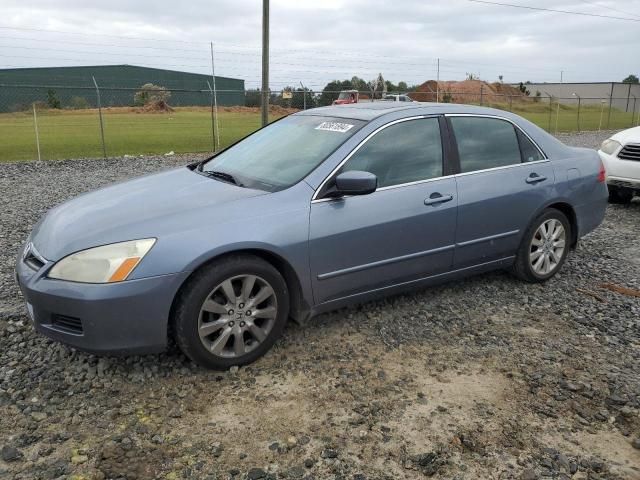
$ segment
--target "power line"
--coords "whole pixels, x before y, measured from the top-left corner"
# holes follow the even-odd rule
[[[96,37],[94,36],[140,41],[149,41],[160,42],[177,43],[197,45],[206,45],[208,42],[197,42],[182,40],[173,40],[143,37],[136,37],[117,35],[77,32],[31,28],[23,27],[0,26],[0,29],[6,30],[27,31],[46,33],[50,33],[70,35],[78,35]],[[222,43],[222,44],[239,48],[249,48],[254,49],[260,47],[235,44]]]
[[[640,18],[640,15],[627,11],[618,9],[617,8],[602,4],[598,2],[595,2],[587,0],[577,0],[583,3],[614,11],[625,14]]]
[[[499,6],[503,6],[538,11],[543,11],[584,16],[594,17],[635,22],[640,22],[640,19],[637,19],[625,17],[620,17],[596,14],[582,12],[578,12],[555,9],[528,6],[483,0],[468,0],[469,2],[492,5]]]

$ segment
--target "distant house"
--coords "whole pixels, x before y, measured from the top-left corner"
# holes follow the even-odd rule
[[[207,106],[212,102],[208,86],[213,84],[211,75],[184,72],[128,65],[105,65],[97,66],[51,67],[0,69],[0,112],[16,111],[25,109],[34,102],[45,102],[53,94],[63,108],[83,103],[93,107],[97,105],[96,93],[92,77],[94,77],[100,88],[102,106],[130,106],[134,104],[134,91],[144,84],[149,83],[165,87],[171,91],[171,97],[168,103],[172,106]],[[223,106],[244,105],[244,80],[232,78],[216,76],[217,103]]]

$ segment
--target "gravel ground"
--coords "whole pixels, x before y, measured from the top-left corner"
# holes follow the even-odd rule
[[[25,316],[22,300],[11,276],[15,255],[32,225],[47,209],[73,195],[120,179],[186,163],[188,157],[150,157],[107,160],[85,160],[0,165],[2,200],[0,243],[0,478],[19,479],[179,479],[409,479],[429,477],[445,479],[625,479],[640,478],[640,299],[603,288],[604,283],[640,290],[640,252],[638,245],[640,202],[624,207],[610,205],[604,224],[581,242],[559,275],[544,285],[523,284],[505,273],[498,272],[324,315],[302,328],[292,323],[271,353],[251,366],[222,373],[199,370],[174,349],[162,355],[124,358],[101,358],[75,351],[35,334]],[[605,132],[560,137],[568,144],[595,147],[609,134]]]

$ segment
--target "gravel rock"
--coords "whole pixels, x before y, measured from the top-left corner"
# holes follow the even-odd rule
[[[522,284],[504,272],[494,272],[325,314],[304,326],[288,325],[283,337],[264,359],[231,373],[203,371],[172,347],[161,355],[99,358],[51,341],[33,331],[13,276],[14,261],[29,231],[49,208],[80,193],[137,175],[184,165],[195,156],[165,156],[0,164],[0,188],[3,200],[0,234],[0,429],[2,442],[0,476],[18,480],[69,477],[151,480],[157,478],[298,478],[303,464],[307,477],[340,480],[368,478],[385,479],[432,475],[438,478],[586,478],[614,480],[637,477],[638,457],[619,458],[640,445],[640,352],[640,299],[603,288],[604,283],[640,290],[639,200],[627,206],[610,205],[603,225],[582,240],[558,276],[541,285]],[[596,147],[613,132],[585,132],[560,138],[571,145]],[[586,436],[618,453],[594,458],[591,446],[581,443]],[[87,459],[73,461],[71,451]]]
[[[17,461],[23,458],[22,452],[13,446],[5,445],[0,451],[0,457],[3,461],[8,462],[12,462]]]
[[[326,449],[322,451],[321,456],[322,458],[327,459],[333,459],[338,457],[339,453],[337,450],[333,449]]]
[[[248,480],[258,480],[266,478],[267,474],[265,471],[259,468],[253,468],[248,471],[247,476]]]

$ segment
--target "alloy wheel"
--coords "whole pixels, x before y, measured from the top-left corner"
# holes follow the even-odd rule
[[[532,239],[530,246],[529,260],[532,268],[535,273],[542,276],[548,275],[556,269],[562,260],[566,244],[566,232],[562,222],[555,218],[551,218],[543,222],[536,231]]]
[[[255,275],[239,275],[227,279],[216,286],[206,298],[201,308],[198,323],[198,331],[201,342],[212,353],[217,356],[230,358],[243,356],[256,348],[260,343],[266,339],[275,323],[278,310],[276,294],[272,286],[264,279]]]

